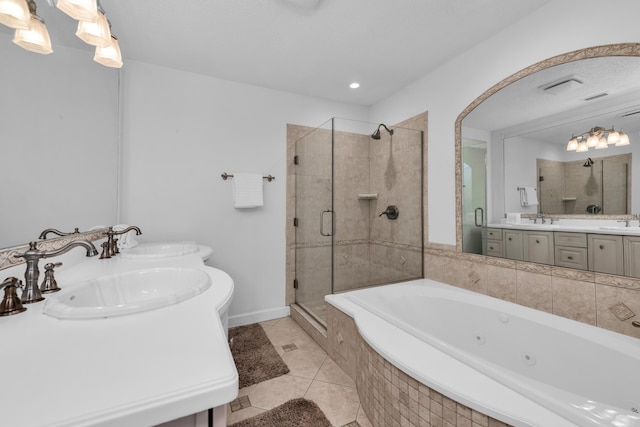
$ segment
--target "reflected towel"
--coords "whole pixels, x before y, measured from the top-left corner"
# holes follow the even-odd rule
[[[136,231],[134,230],[129,231],[129,232],[116,236],[117,240],[117,245],[119,249],[134,248],[138,243],[134,238]],[[130,226],[126,224],[120,224],[118,225],[114,225],[113,228],[114,231],[120,231],[124,230]]]
[[[236,173],[234,171],[233,186],[233,206],[236,208],[253,208],[263,206],[263,176],[260,174]]]
[[[537,190],[533,187],[524,187],[521,191],[521,206],[531,206],[538,205]]]

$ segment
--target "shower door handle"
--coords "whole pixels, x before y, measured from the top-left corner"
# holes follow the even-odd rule
[[[483,208],[479,207],[475,209],[474,214],[475,225],[476,227],[480,227],[483,226],[484,220],[484,212]],[[478,212],[480,212],[480,223],[478,223]]]
[[[332,232],[328,233],[324,233],[324,215],[327,213],[331,213],[331,227],[333,232],[333,210],[325,210],[321,212],[320,221],[320,234],[325,237],[332,236]]]

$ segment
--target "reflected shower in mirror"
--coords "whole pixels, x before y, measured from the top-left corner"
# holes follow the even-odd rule
[[[599,219],[630,219],[632,213],[640,211],[640,185],[637,162],[640,158],[640,70],[640,44],[630,43],[589,48],[557,56],[528,67],[490,88],[461,113],[456,124],[456,146],[460,160],[457,172],[459,191],[459,236],[462,250],[477,253],[472,242],[464,242],[474,234],[472,229],[465,231],[465,225],[482,228],[489,224],[503,222],[508,213],[529,217],[542,213],[559,218]],[[487,148],[486,189],[484,197],[467,198],[465,170],[470,161],[465,141],[485,142]],[[535,188],[538,203],[522,205],[518,188]],[[483,224],[476,226],[472,212],[483,204],[479,200],[487,201]],[[615,131],[623,131],[629,138],[628,146],[606,138]],[[581,148],[568,143],[577,136],[577,143],[586,142]],[[604,137],[587,143],[587,138],[592,134]],[[584,167],[590,158],[593,164]]]

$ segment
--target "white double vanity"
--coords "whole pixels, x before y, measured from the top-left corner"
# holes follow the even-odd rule
[[[86,258],[84,250],[73,250],[55,259],[64,263],[55,277],[62,291],[46,295],[45,301],[25,305],[26,312],[0,318],[0,336],[3,340],[2,357],[4,369],[0,397],[3,407],[1,424],[26,427],[47,426],[152,426],[185,417],[192,419],[179,425],[208,426],[208,409],[212,408],[214,426],[226,426],[225,405],[237,397],[238,376],[227,342],[227,313],[233,294],[233,281],[225,272],[204,265],[203,258],[210,254],[210,249],[201,246],[194,250],[185,250],[177,244],[143,245],[109,259]],[[2,270],[2,277],[14,276],[22,279],[24,264]]]

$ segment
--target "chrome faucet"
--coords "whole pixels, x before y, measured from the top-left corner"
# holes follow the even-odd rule
[[[625,223],[625,227],[630,227],[630,221],[632,221],[627,219],[625,220],[619,220],[616,222],[623,222]]]
[[[38,264],[39,259],[57,256],[65,253],[76,246],[82,246],[86,248],[88,257],[97,255],[98,252],[92,243],[84,240],[76,240],[56,250],[48,251],[37,250],[37,242],[33,241],[29,243],[29,249],[25,253],[13,255],[17,258],[23,258],[26,260],[25,285],[21,297],[22,303],[33,303],[44,299],[38,286],[39,271]]]
[[[43,240],[47,238],[47,234],[51,233],[60,236],[65,236],[73,234],[79,234],[79,228],[75,228],[73,232],[66,233],[58,230],[56,229],[50,228],[43,231],[42,232],[39,237],[40,240]]]
[[[100,259],[110,258],[115,255],[119,253],[117,242],[118,239],[113,238],[117,235],[125,234],[133,230],[136,230],[136,235],[142,235],[140,228],[136,226],[130,226],[123,230],[118,231],[114,231],[113,227],[109,227],[108,231],[106,233],[107,237],[107,241],[102,243],[101,245],[103,249],[101,254]]]
[[[543,212],[540,212],[538,215],[538,216],[541,220],[541,224],[545,224],[546,222],[545,217]]]

